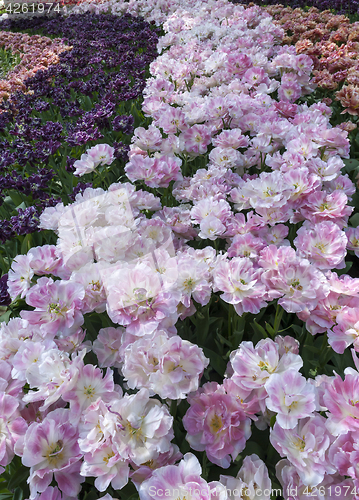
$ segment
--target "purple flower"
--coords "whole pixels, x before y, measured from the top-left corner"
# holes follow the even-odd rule
[[[11,304],[11,298],[8,292],[7,279],[8,281],[8,274],[4,274],[0,279],[0,306],[7,306]]]

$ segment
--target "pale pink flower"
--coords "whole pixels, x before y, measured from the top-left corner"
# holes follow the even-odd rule
[[[317,500],[336,500],[339,498],[345,500],[354,500],[355,496],[352,492],[357,491],[352,479],[346,479],[338,474],[325,474],[323,481],[313,488],[303,483],[299,475],[296,467],[291,464],[288,460],[283,459],[278,462],[276,466],[276,475],[280,482],[288,500],[304,500],[309,496]]]
[[[210,152],[209,156],[210,164],[221,167],[232,168],[239,166],[241,166],[241,154],[237,151],[232,148],[226,148],[216,147]]]
[[[268,245],[284,246],[290,246],[289,240],[285,239],[289,232],[289,228],[283,224],[277,224],[271,227],[267,226],[262,227],[253,233]]]
[[[189,307],[191,297],[203,306],[208,303],[211,295],[211,278],[207,264],[198,259],[197,252],[192,255],[188,253],[184,253],[179,256],[177,262],[177,278],[176,289],[181,295],[180,301],[182,302],[185,307]]]
[[[292,185],[294,189],[291,194],[289,201],[294,209],[303,205],[307,196],[311,193],[317,190],[321,185],[320,177],[317,175],[309,172],[308,168],[302,167],[292,168],[283,174],[283,178],[288,184]]]
[[[115,149],[107,144],[98,144],[89,149],[87,149],[86,153],[88,157],[94,164],[95,168],[100,165],[110,165],[115,159],[114,155]]]
[[[333,327],[332,331],[328,330],[328,342],[336,353],[343,354],[345,349],[353,343],[355,351],[359,351],[359,307],[353,307],[343,306],[336,316],[336,323],[338,324]]]
[[[169,465],[156,469],[150,478],[144,481],[139,488],[139,494],[140,500],[161,500],[165,496],[183,500],[186,498],[192,498],[196,500],[227,500],[228,496],[221,483],[215,481],[208,483],[201,477],[202,470],[198,459],[191,453],[187,453],[178,465]]]
[[[274,373],[266,383],[265,386],[268,396],[266,400],[266,405],[269,410],[277,413],[276,418],[276,422],[284,429],[292,429],[298,424],[298,419],[302,419],[308,417],[316,410],[318,405],[317,400],[317,395],[314,386],[308,383],[305,378],[294,368],[290,368],[282,373]]]
[[[19,409],[19,401],[13,396],[1,392],[0,395],[0,466],[6,466],[11,462],[14,456],[14,446],[20,436],[24,435],[27,429],[27,425],[24,419],[20,416]]]
[[[12,378],[11,374],[12,370],[12,366],[9,361],[0,360],[0,394],[4,393],[18,399],[20,403],[20,408],[22,408],[23,404],[21,401],[23,395],[23,391],[22,391],[24,383],[22,380],[17,380]]]
[[[31,377],[30,372],[33,373],[37,371],[39,363],[41,362],[42,354],[51,349],[56,348],[56,344],[51,340],[47,339],[37,342],[32,339],[24,339],[12,360],[12,370],[11,374],[12,378],[24,381],[28,381],[28,377]]]
[[[23,397],[24,403],[42,401],[41,411],[46,411],[48,407],[59,400],[65,392],[70,390],[75,386],[80,369],[83,365],[82,360],[86,353],[85,349],[71,361],[68,354],[56,349],[49,349],[41,354],[40,360],[31,369],[26,372],[27,381],[32,389],[37,387],[37,391],[30,391]]]
[[[59,489],[68,496],[77,496],[81,488],[80,484],[85,480],[79,475],[81,453],[78,444],[78,431],[70,422],[70,411],[65,409],[58,409],[49,413],[41,423],[32,422],[23,438],[17,441],[15,452],[22,457],[22,462],[26,467],[30,467],[29,485],[32,499],[36,496],[36,492],[44,492],[54,478],[57,482]]]
[[[294,187],[287,183],[281,172],[277,171],[261,173],[257,179],[247,181],[240,189],[241,196],[248,199],[250,206],[255,209],[260,208],[279,208],[286,204],[292,193],[294,191]]]
[[[144,180],[145,184],[151,187],[168,187],[171,181],[178,181],[182,180],[181,168],[182,160],[170,154],[157,154],[153,158],[147,157],[142,157],[142,155],[135,155],[131,157],[130,162],[126,164],[125,169],[127,177],[132,181],[139,180]]]
[[[236,398],[231,395],[226,393],[224,387],[214,382],[208,382],[195,393],[191,394],[188,398],[190,406],[183,418],[183,423],[184,427],[187,432],[186,438],[192,448],[198,451],[206,451],[207,456],[210,461],[224,468],[228,468],[230,465],[231,456],[234,461],[240,452],[244,449],[246,441],[251,436],[250,421],[244,412],[240,403]]]
[[[265,288],[261,281],[261,269],[256,269],[249,258],[234,257],[231,261],[225,260],[221,260],[217,265],[213,273],[214,277],[214,291],[220,291],[224,292],[221,296],[222,300],[233,305],[237,313],[241,315],[245,312],[258,313],[262,307],[266,306],[266,302],[262,299],[265,295]]]
[[[258,391],[245,388],[236,384],[232,376],[231,378],[225,378],[223,382],[223,386],[227,394],[231,394],[232,396],[236,397],[238,402],[240,402],[242,408],[247,416],[251,418],[253,421],[257,422],[257,418],[256,414],[261,413],[263,405],[258,396]],[[230,364],[227,368],[227,372],[226,375],[229,376],[232,372]]]
[[[332,156],[326,161],[319,159],[321,158],[315,157],[311,158],[306,162],[306,166],[312,174],[316,175],[323,181],[331,181],[337,178],[340,172],[344,165],[342,159],[336,156]]]
[[[292,103],[298,99],[301,95],[302,91],[301,90],[301,86],[296,82],[283,82],[280,86],[278,90],[278,99]]]
[[[91,341],[87,340],[83,342],[86,336],[86,331],[80,328],[70,334],[63,337],[55,337],[54,342],[60,351],[63,351],[69,354],[79,353],[81,351],[86,348],[89,352],[91,349]]]
[[[219,134],[212,138],[212,143],[215,147],[226,148],[231,148],[235,149],[247,147],[249,143],[247,136],[243,136],[241,129],[234,129],[230,130],[224,130]]]
[[[185,118],[185,114],[180,108],[176,108],[169,105],[165,105],[159,114],[155,121],[156,126],[163,129],[164,133],[169,134],[175,134],[179,131],[184,131],[187,127]],[[163,151],[163,142],[161,148]]]
[[[191,218],[191,214],[190,207],[182,206],[177,207],[165,207],[159,212],[154,217],[158,217],[165,222],[168,227],[170,227],[176,236],[179,236],[187,240],[191,240],[197,235],[197,231],[192,227]]]
[[[82,176],[86,174],[90,173],[94,171],[96,167],[94,162],[90,156],[86,154],[82,154],[80,160],[76,160],[73,165],[75,169],[74,174],[76,176]]]
[[[123,459],[130,460],[138,466],[158,457],[160,453],[168,452],[171,446],[170,442],[174,436],[172,425],[173,419],[166,405],[162,405],[157,399],[150,399],[148,390],[143,388],[135,394],[131,395],[126,394],[123,398],[114,401],[111,405],[111,412],[118,416],[117,427],[117,431],[113,437],[113,441],[120,455]]]
[[[130,267],[124,267],[120,266],[111,270],[112,274],[104,277],[104,282],[107,295],[107,311],[111,319],[115,322],[123,326],[127,326],[127,332],[140,336],[151,333],[160,326],[161,322],[167,318],[173,318],[175,323],[177,319],[176,308],[179,301],[174,292],[166,292],[162,290],[160,277],[154,271],[151,266],[144,262],[141,262]]]
[[[330,432],[335,436],[341,435],[349,431],[356,431],[359,427],[359,376],[358,372],[350,368],[346,368],[344,372],[345,376],[344,382],[338,374],[334,377],[330,384],[326,384],[326,391],[323,397],[324,404],[328,409],[328,419],[326,424]]]
[[[270,339],[261,339],[254,348],[252,342],[245,341],[240,344],[239,349],[232,352],[230,356],[230,365],[233,370],[231,378],[236,385],[246,390],[255,390],[259,400],[264,400],[267,394],[264,388],[266,382],[270,380],[273,374],[284,373],[289,369],[299,370],[303,365],[303,361],[299,355],[290,351],[286,352],[280,354],[280,345],[276,342]],[[265,411],[265,406],[262,402],[262,411]]]
[[[28,255],[32,257],[30,261],[30,265],[36,275],[40,275],[51,274],[62,277],[62,263],[61,259],[56,253],[56,246],[52,245],[41,245],[43,246],[34,247],[29,250]]]
[[[159,149],[163,140],[162,135],[159,129],[155,125],[151,125],[146,129],[142,127],[139,127],[134,130],[134,134],[131,141],[135,147],[137,147],[145,151],[155,151]]]
[[[241,497],[250,500],[270,500],[270,494],[272,490],[271,483],[266,465],[265,466],[264,462],[255,454],[245,456],[243,464],[236,477],[220,475],[220,481],[226,488],[229,493],[229,500],[236,500],[236,498]]]
[[[355,255],[359,258],[359,226],[355,228],[351,227],[345,229],[345,233],[347,237],[348,241],[347,246],[348,250],[354,251]]]
[[[19,318],[11,318],[8,323],[2,322],[0,324],[0,360],[11,362],[14,356],[26,338],[34,339],[34,331],[29,327],[28,322]],[[35,339],[40,340],[44,338],[40,335]]]
[[[283,429],[278,422],[275,423],[270,435],[270,440],[275,449],[279,452],[281,456],[286,456],[294,466],[303,483],[311,487],[316,486],[323,481],[326,474],[333,474],[336,470],[328,459],[328,451],[333,439],[326,427],[326,419],[319,414],[315,414],[311,417],[300,420],[296,426],[290,430]]]
[[[155,156],[155,160],[154,167],[156,174],[154,178],[151,183],[145,183],[150,187],[156,187],[167,188],[172,181],[180,181],[183,179],[181,171],[182,160],[175,156],[168,154],[160,154]]]
[[[345,234],[334,222],[326,221],[316,224],[304,224],[297,232],[297,236],[293,241],[298,250],[298,256],[306,258],[318,268],[323,270],[336,268],[340,269],[346,266],[344,260],[346,254],[347,238]]]
[[[106,309],[106,295],[104,286],[102,282],[101,269],[107,266],[107,264],[99,262],[86,265],[72,273],[69,280],[80,284],[84,287],[85,293],[81,306],[81,310],[83,314],[95,311],[98,313],[103,313]]]
[[[211,133],[210,128],[206,125],[193,125],[186,130],[181,133],[180,137],[180,145],[181,149],[193,155],[200,155],[206,153],[207,147],[211,142]]]
[[[322,191],[313,193],[308,196],[305,204],[300,210],[302,215],[313,223],[317,223],[326,220],[335,222],[340,227],[347,225],[347,221],[353,209],[354,208],[347,205],[348,198],[342,191],[337,190],[329,194]]]
[[[80,416],[87,407],[100,398],[105,402],[109,402],[118,394],[114,391],[113,370],[108,369],[104,377],[101,369],[87,363],[80,368],[76,383],[70,390],[65,391],[62,395],[64,401],[70,402],[70,409],[76,416]]]
[[[201,223],[202,220],[211,215],[217,218],[224,224],[229,218],[232,214],[231,208],[228,202],[222,199],[217,200],[213,198],[207,198],[201,200],[195,204],[191,211],[191,216],[193,220],[197,223]]]
[[[83,453],[88,453],[93,454],[100,446],[104,444],[116,434],[117,426],[117,414],[110,412],[110,404],[105,404],[100,397],[98,399],[87,407],[82,414],[79,423],[79,438],[78,440],[80,448]],[[112,399],[111,404],[120,398],[120,394],[116,394]]]
[[[278,346],[278,352],[280,357],[289,352],[291,352],[296,355],[299,354],[299,345],[300,345],[299,341],[288,335],[284,337],[280,335],[277,335],[274,339],[275,342]]]
[[[336,154],[342,156],[340,157],[349,158],[350,144],[348,137],[348,132],[342,129],[338,126],[330,128],[321,128],[320,132],[316,140],[320,145],[325,147],[325,151],[331,154]],[[317,106],[323,105],[323,103],[316,103],[316,107]]]
[[[41,493],[36,495],[33,500],[71,500],[71,497],[70,497],[66,495],[62,495],[61,491],[56,487],[54,487],[48,486],[45,490],[45,491]],[[110,499],[105,499],[108,500],[112,500]]]
[[[328,341],[332,342],[339,341],[337,348],[343,349],[355,339],[355,335],[351,340],[340,330],[334,334],[330,329],[336,324],[336,319],[340,311],[347,306],[351,308],[359,307],[359,297],[356,296],[358,286],[356,286],[355,279],[345,276],[351,280],[352,293],[345,287],[340,287],[340,282],[344,283],[342,279],[338,280],[339,286],[335,286],[335,281],[332,280],[334,286],[329,282],[331,290],[328,296],[319,301],[315,309],[309,312],[305,310],[298,314],[299,318],[306,322],[306,327],[313,335],[327,331],[328,335]]]
[[[261,249],[264,248],[265,244],[264,240],[262,238],[258,238],[249,233],[246,234],[236,234],[232,240],[231,244],[228,249],[228,257],[245,257],[253,259],[257,258]]]
[[[128,461],[124,460],[118,452],[113,444],[110,438],[99,445],[90,453],[85,453],[80,473],[84,477],[92,476],[96,477],[94,484],[96,489],[101,492],[105,491],[110,484],[116,490],[120,490],[128,483],[129,471],[129,465]]]
[[[323,273],[314,266],[310,264],[308,260],[298,258],[292,248],[288,247],[276,247],[272,245],[261,250],[261,256],[258,262],[265,269],[261,277],[262,281],[266,286],[267,290],[267,294],[270,299],[281,297],[277,302],[288,312],[293,312],[297,313],[306,309],[311,310],[315,308],[319,300],[325,298],[329,293],[329,285]]]
[[[131,480],[134,484],[137,490],[139,490],[140,485],[146,480],[150,478],[156,470],[169,465],[173,465],[177,462],[181,460],[183,457],[182,453],[179,450],[178,446],[171,444],[171,448],[168,452],[162,453],[155,459],[153,459],[148,463],[137,466],[131,462],[131,466],[134,470],[130,472],[130,476]]]
[[[198,389],[200,379],[204,370],[208,366],[209,360],[205,358],[201,349],[188,341],[182,339],[177,335],[170,338],[163,332],[156,332],[153,338],[143,337],[128,346],[124,353],[124,363],[122,372],[128,385],[131,389],[144,387],[157,394],[163,399],[185,399],[187,394]]]
[[[48,333],[54,335],[60,332],[65,333],[69,333],[81,326],[84,320],[81,311],[81,306],[85,293],[83,286],[77,283],[66,281],[53,281],[52,278],[42,277],[37,282],[26,295],[26,303],[36,308],[35,310],[27,311],[21,311],[21,317],[26,320],[32,325],[42,325],[42,328]]]
[[[359,456],[358,443],[358,430],[352,432],[348,432],[337,437],[335,441],[332,444],[329,451],[329,460],[340,474],[344,476],[349,476],[358,481],[359,476],[356,464],[358,463]]]
[[[301,154],[305,159],[309,159],[316,156],[319,148],[319,146],[311,140],[312,139],[302,133],[298,138],[295,138],[289,141],[286,145],[288,152],[294,154]]]
[[[269,83],[269,79],[267,74],[265,70],[262,68],[257,67],[253,66],[246,71],[242,77],[244,82],[249,84],[252,87],[258,86],[262,83],[268,84]]]
[[[334,192],[336,190],[340,190],[345,193],[348,198],[348,201],[352,201],[352,196],[356,191],[356,187],[347,174],[343,175],[338,175],[335,179],[324,184],[325,188],[330,192]]]
[[[31,261],[34,257],[30,254],[25,255],[19,255],[14,259],[12,263],[11,268],[8,273],[8,291],[13,301],[19,294],[21,298],[24,298],[28,290],[30,289],[32,277],[34,276],[34,271],[31,266]]]
[[[203,219],[200,223],[200,231],[198,236],[203,239],[209,239],[213,241],[216,239],[226,231],[226,226],[216,217],[212,215],[209,215]]]
[[[115,327],[101,328],[93,344],[93,352],[97,355],[98,363],[101,368],[108,367],[121,368],[122,364],[122,358],[119,351],[123,340],[123,334],[125,333],[125,329],[121,327],[113,328]]]
[[[125,166],[125,171],[128,178],[133,182],[137,180],[144,180],[146,184],[150,186],[153,180],[156,176],[155,158],[150,157],[137,154],[131,156],[129,162]]]

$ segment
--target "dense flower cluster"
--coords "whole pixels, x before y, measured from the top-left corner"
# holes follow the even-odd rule
[[[72,175],[67,175],[70,188],[64,185],[65,169],[71,172],[78,153],[91,140],[93,145],[106,134],[114,147],[113,157],[122,161],[127,158],[128,147],[123,141],[129,141],[128,135],[133,132],[133,116],[118,115],[121,103],[138,98],[145,83],[145,67],[155,57],[157,36],[148,23],[126,16],[122,18],[105,15],[84,15],[79,16],[48,18],[44,16],[31,19],[5,20],[0,24],[7,29],[26,29],[41,30],[52,36],[61,36],[66,43],[71,45],[72,50],[57,39],[52,42],[49,38],[5,32],[4,41],[14,49],[21,50],[25,47],[24,64],[30,64],[30,56],[38,53],[43,44],[47,43],[43,57],[48,60],[49,67],[36,67],[18,92],[12,95],[11,101],[4,102],[1,106],[0,128],[4,136],[0,144],[0,169],[2,173],[1,194],[4,199],[11,188],[30,197],[27,204],[34,203],[36,207],[27,207],[22,217],[15,214],[11,220],[3,220],[0,229],[0,241],[5,241],[17,234],[24,234],[38,230],[38,216],[46,206],[52,206],[71,195],[73,190]],[[59,176],[62,181],[62,190],[57,188]],[[45,125],[42,117],[48,117]],[[49,112],[54,121],[48,119]]]
[[[295,9],[306,12],[306,7],[313,7],[322,11],[328,10],[330,11],[334,11],[338,14],[344,15],[353,14],[357,14],[359,10],[359,4],[358,0],[352,0],[348,2],[341,0],[285,0],[279,4],[282,7]],[[230,0],[236,3],[240,3],[246,5],[251,5],[255,4],[263,6],[263,5],[267,6],[278,5],[278,0],[266,0],[265,2],[262,0]]]
[[[182,452],[172,441],[177,430],[193,450],[205,453],[209,462],[226,470],[245,448],[254,426],[269,433],[271,444],[282,458],[276,466],[277,477],[290,500],[303,500],[303,495],[318,492],[317,498],[358,499],[357,455],[359,364],[356,354],[359,349],[359,280],[334,272],[345,267],[346,252],[357,248],[357,230],[348,226],[355,185],[341,170],[349,153],[348,131],[330,125],[331,109],[323,103],[297,105],[296,100],[316,88],[311,79],[312,58],[282,44],[284,32],[261,8],[237,6],[225,0],[191,1],[185,8],[178,2],[131,1],[124,3],[82,4],[73,11],[112,8],[113,13],[134,12],[163,21],[165,34],[158,42],[159,56],[150,66],[151,75],[144,90],[143,112],[152,124],[134,129],[125,172],[130,182],[113,182],[107,189],[86,187],[69,206],[62,203],[46,208],[40,216],[40,228],[55,231],[57,244],[38,246],[15,258],[7,277],[10,299],[26,301],[20,316],[0,325],[0,419],[0,466],[8,465],[16,453],[29,471],[30,500],[77,497],[87,477],[92,477],[97,491],[119,490],[132,480],[141,500],[168,498],[209,500],[270,499],[271,481],[265,464],[256,454],[246,455],[236,477],[221,475],[218,481],[206,482],[196,456]],[[312,334],[327,332],[329,344],[339,354],[352,345],[355,368],[346,368],[344,381],[338,374],[303,376],[299,342],[290,336],[241,341],[230,354],[225,376],[208,382],[210,349],[180,337],[182,321],[210,307],[213,298],[228,311],[228,327],[232,315],[256,314],[274,300],[285,312],[296,314]],[[113,162],[116,148],[113,144],[86,144],[86,151],[72,164],[79,177]],[[102,320],[96,339],[85,331],[95,315]],[[185,435],[174,418],[178,407],[185,398],[188,404],[181,415]],[[114,119],[115,127],[131,128],[134,124],[122,114]]]
[[[314,65],[314,82],[323,89],[336,90],[344,81],[346,85],[336,93],[336,98],[345,109],[343,113],[347,112],[352,115],[359,114],[358,79],[357,75],[359,66],[358,58],[359,40],[359,22],[351,23],[349,18],[343,15],[334,15],[330,10],[320,11],[313,7],[307,11],[299,9],[285,8],[281,5],[275,5],[264,8],[286,32],[282,42],[290,45],[294,43],[298,54],[306,54],[310,56]]]
[[[10,50],[14,54],[19,54],[21,58],[21,62],[7,74],[6,79],[0,80],[0,103],[4,98],[7,99],[16,91],[21,91],[26,92],[25,79],[33,77],[38,70],[45,70],[50,66],[58,63],[60,54],[65,51],[71,50],[71,46],[66,45],[59,39],[51,39],[47,37],[36,35],[31,36],[27,34],[15,33],[4,31],[0,31],[0,47]]]

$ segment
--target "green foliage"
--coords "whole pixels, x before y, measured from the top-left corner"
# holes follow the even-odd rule
[[[21,500],[29,498],[29,489],[27,483],[27,479],[29,476],[29,468],[22,465],[20,457],[15,456],[11,463],[6,468],[0,479],[0,500]]]
[[[20,63],[21,59],[20,55],[18,54],[13,54],[11,50],[6,49],[2,47],[0,47],[0,79],[4,79],[12,69]]]

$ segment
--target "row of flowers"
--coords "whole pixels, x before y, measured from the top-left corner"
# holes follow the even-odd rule
[[[70,47],[66,46],[56,38],[54,42],[45,37],[7,32],[3,39],[13,43],[12,50],[23,50],[23,64],[28,64],[26,45],[35,48],[29,54],[36,55],[44,43],[50,44],[43,54],[44,59],[48,57],[48,51],[55,53],[48,68],[34,66],[31,78],[21,82],[21,92],[16,92],[1,105],[0,126],[3,137],[0,143],[1,193],[3,202],[9,194],[12,199],[10,203],[3,203],[1,210],[0,241],[4,242],[16,236],[38,231],[39,215],[45,207],[71,199],[86,186],[76,183],[72,173],[75,156],[85,150],[83,145],[96,144],[100,139],[109,141],[113,144],[119,169],[109,177],[116,180],[122,173],[124,162],[127,158],[128,144],[133,128],[134,118],[129,113],[134,102],[140,96],[145,84],[145,71],[148,64],[156,55],[157,34],[147,23],[127,16],[90,15],[51,19],[41,17],[32,19],[6,20],[2,22],[3,28],[41,30],[52,36],[60,36]],[[15,74],[21,71],[22,65],[14,69]],[[95,186],[104,181],[100,178],[95,180]],[[20,205],[19,215],[14,209]]]
[[[357,15],[359,11],[359,4],[358,0],[352,0],[348,2],[344,0],[283,0],[284,7],[290,7],[297,10],[298,12],[302,11],[306,11],[309,7],[313,7],[322,11],[334,11],[343,15]],[[235,3],[240,3],[246,5],[256,4],[262,6],[275,5],[279,4],[277,0],[266,0],[265,2],[262,0],[231,0]],[[281,7],[283,7],[281,2]]]
[[[280,6],[266,7],[266,9],[286,31],[287,35],[283,38],[286,44],[295,44],[297,54],[308,54],[312,58],[314,66],[314,81],[321,89],[337,90],[335,97],[345,109],[341,114],[348,113],[356,116],[359,112],[358,62],[359,34],[359,22],[350,23],[348,17],[335,15],[328,11],[320,12],[313,8],[307,12],[294,10],[289,7],[283,10]],[[351,127],[355,125],[349,123]]]
[[[25,80],[34,76],[37,71],[47,69],[49,65],[57,64],[59,61],[59,54],[72,48],[63,44],[60,39],[51,40],[50,38],[37,35],[31,36],[27,34],[13,33],[3,30],[0,34],[0,47],[19,55],[21,59],[19,63],[6,75],[6,79],[0,80],[0,103],[4,98],[8,99],[10,95],[17,91],[26,91]]]
[[[46,208],[40,216],[40,227],[57,233],[56,245],[37,246],[14,260],[7,285],[14,305],[20,302],[20,318],[14,318],[0,328],[2,408],[0,464],[5,467],[17,454],[29,470],[30,499],[76,498],[86,477],[95,477],[95,488],[109,498],[132,481],[142,500],[168,497],[210,499],[258,498],[270,500],[272,484],[266,465],[256,454],[248,454],[233,475],[219,475],[237,461],[255,430],[266,431],[278,461],[275,473],[286,499],[299,500],[306,498],[359,498],[358,472],[356,466],[359,364],[357,359],[359,280],[332,271],[345,268],[347,250],[358,252],[359,230],[348,226],[355,186],[347,174],[341,173],[350,151],[347,129],[330,126],[331,109],[325,103],[295,104],[298,99],[313,92],[313,59],[289,46],[280,46],[285,32],[259,7],[246,8],[225,1],[189,2],[185,9],[175,2],[145,2],[111,3],[112,12],[135,11],[164,23],[165,36],[158,41],[159,56],[150,66],[151,75],[144,90],[143,112],[151,121],[151,126],[135,128],[125,171],[130,182],[116,182],[106,189],[88,187],[70,204]],[[310,379],[301,374],[305,352],[295,337],[274,335],[255,344],[247,338],[233,349],[231,339],[238,317],[257,313],[274,301],[288,313],[296,313],[313,335],[326,332],[332,349],[341,355],[352,343],[355,368],[346,368],[345,376],[316,374]],[[186,318],[198,318],[208,308],[210,314],[218,300],[228,313],[228,339],[231,350],[224,380],[214,376],[206,346],[217,333],[213,328],[198,346],[179,335]],[[110,144],[96,144],[74,159],[75,175],[84,177],[113,164],[116,149]],[[194,453],[185,453],[187,445],[212,464],[202,468]],[[81,5],[75,9],[108,9],[108,5]],[[91,336],[90,327],[99,318],[102,327]],[[220,480],[208,482],[208,468]],[[177,438],[183,430],[188,445]],[[203,373],[209,381],[200,387]]]

